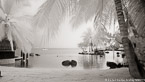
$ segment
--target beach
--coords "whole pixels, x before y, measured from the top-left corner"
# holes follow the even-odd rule
[[[95,69],[89,70],[74,70],[58,69],[46,69],[32,68],[34,69],[28,68],[20,68],[10,67],[0,66],[1,73],[2,77],[0,77],[0,82],[134,82],[132,81],[122,81],[120,80],[125,80],[134,79],[130,76],[129,71],[129,69],[127,68],[108,69],[102,70]]]

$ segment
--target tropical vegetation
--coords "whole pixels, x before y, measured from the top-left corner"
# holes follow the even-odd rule
[[[17,48],[19,48],[24,52],[29,52],[30,54],[31,50],[33,41],[33,30],[31,24],[31,18],[33,17],[27,16],[27,14],[22,13],[22,11],[21,10],[28,7],[29,6],[27,0],[0,0],[0,41],[4,39],[5,38],[7,38],[10,42],[12,52],[14,50],[13,48],[14,44],[13,46],[13,41],[15,41]]]
[[[50,10],[50,8],[55,8],[53,7],[54,5],[57,5],[60,8],[60,10],[62,10],[63,11],[64,10],[64,3],[66,5],[65,8],[67,8],[66,11],[68,14],[66,14],[71,16],[71,19],[72,19],[71,22],[74,27],[78,27],[79,24],[83,21],[87,21],[89,18],[94,17],[95,20],[94,19],[96,26],[98,26],[98,24],[101,24],[102,23],[107,28],[107,31],[108,29],[113,27],[113,24],[115,27],[116,28],[116,26],[119,26],[120,34],[121,34],[122,42],[125,50],[125,54],[126,54],[129,63],[129,69],[130,69],[130,72],[131,74],[134,78],[144,78],[144,75],[145,73],[144,72],[143,66],[141,64],[143,63],[140,63],[140,61],[143,62],[144,59],[141,59],[143,57],[144,54],[144,42],[143,42],[143,39],[144,39],[144,27],[145,25],[144,21],[145,21],[145,18],[144,18],[144,11],[145,9],[144,9],[145,1],[144,0],[125,0],[124,2],[123,0],[54,0],[55,1],[49,0],[43,5],[43,7],[42,6],[41,13],[43,11],[43,14],[45,13],[46,14],[47,13],[47,19],[45,18],[45,15],[43,15],[43,16],[41,15],[42,17],[38,19],[43,19],[43,20],[40,20],[38,21],[38,24],[40,24],[41,27],[41,24],[49,24],[49,22],[48,21],[50,21],[50,20],[48,20],[49,18],[52,18],[48,16],[51,16],[49,15],[50,13],[47,10]],[[56,28],[53,28],[52,26],[48,28],[50,30],[50,33],[52,32],[53,33],[53,29],[55,29],[54,31],[56,31]],[[48,7],[48,5],[46,6],[46,4],[48,4],[48,3],[53,2],[53,3],[51,3],[51,5]],[[55,2],[61,1],[59,2],[59,4]],[[43,21],[44,19],[43,18],[45,18],[45,21]],[[57,16],[61,16],[61,15],[57,15]],[[40,13],[38,13],[38,16]],[[43,21],[43,23],[40,22]],[[54,4],[53,6],[52,4]],[[50,23],[53,24],[53,23]]]
[[[120,30],[119,35],[121,35],[121,41],[115,40],[123,44],[125,52],[126,55],[129,63],[130,74],[135,78],[145,78],[144,64],[145,62],[144,58],[145,44],[144,40],[145,36],[144,30],[145,24],[145,0],[46,0],[46,1],[40,8],[40,9],[33,18],[32,23],[33,27],[40,28],[44,28],[47,30],[48,36],[46,37],[50,37],[56,35],[56,34],[59,29],[59,25],[64,18],[64,16],[66,16],[70,19],[69,21],[72,25],[75,28],[80,27],[79,26],[82,22],[86,22],[91,18],[95,19],[94,20],[94,28],[97,29],[95,34],[93,35],[96,35],[92,41],[96,42],[96,45],[101,42],[100,40],[104,40],[103,41],[103,43],[108,42],[108,37],[110,37],[114,39],[118,30]],[[1,19],[0,26],[1,24],[0,31],[0,40],[1,40],[6,36],[10,42],[11,43],[12,51],[13,49],[13,40],[16,41],[18,47],[22,49],[23,51],[30,52],[31,46],[33,42],[32,38],[33,32],[30,30],[32,29],[31,24],[26,23],[27,22],[28,22],[29,17],[17,15],[20,10],[22,6],[28,6],[25,4],[23,4],[23,1],[28,1],[26,0],[0,0],[0,21]],[[90,34],[88,34],[84,39],[90,38]],[[109,29],[114,29],[114,32],[110,31]],[[17,2],[21,3],[22,1],[22,4],[17,4]],[[101,36],[97,34],[101,32]],[[26,24],[24,24],[25,21]]]

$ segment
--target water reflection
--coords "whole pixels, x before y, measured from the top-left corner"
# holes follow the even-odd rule
[[[39,67],[46,68],[59,68],[57,69],[67,67],[71,68],[71,67],[75,69],[97,69],[95,68],[99,69],[104,68],[106,66],[105,55],[104,56],[96,55],[63,55],[65,56],[61,55],[62,56],[58,55],[60,56],[56,55],[58,56],[53,55],[55,56],[49,55],[42,55],[38,57],[33,56],[35,57],[29,56],[29,60],[28,65],[24,65],[24,62],[22,61],[16,61],[16,65],[14,66],[18,67],[22,67],[37,68],[41,68]],[[19,63],[20,62],[22,63]]]
[[[97,68],[103,68],[105,61],[105,56],[95,55],[85,55],[87,56],[82,56],[81,58],[81,62],[83,66],[84,69],[88,69]]]
[[[114,53],[110,52],[103,55],[87,55],[71,54],[50,54],[52,55],[46,54],[39,54],[42,56],[35,56],[37,55],[31,56],[29,56],[29,58],[26,63],[20,60],[21,61],[16,61],[14,66],[16,67],[20,67],[37,68],[42,68],[59,69],[106,69],[107,67],[106,63],[109,62],[107,61],[113,62],[117,61],[118,62],[122,61],[122,56],[118,56],[117,54],[112,54]],[[117,53],[116,51],[115,53]]]

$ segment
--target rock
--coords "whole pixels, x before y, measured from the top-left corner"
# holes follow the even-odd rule
[[[40,54],[35,54],[36,56],[40,56]]]
[[[75,60],[71,60],[70,64],[71,64],[72,67],[76,67],[77,66],[77,62]]]
[[[111,68],[109,69],[118,68],[124,67],[125,66],[120,63],[117,65],[116,63],[112,62],[107,62],[107,66]]]
[[[116,66],[119,68],[123,67],[124,66],[120,63]]]
[[[117,64],[113,62],[107,62],[107,66],[111,68],[109,69],[117,68]]]
[[[72,67],[76,67],[77,66],[77,62],[74,60],[69,61],[71,60],[66,60],[62,62],[62,65],[65,66],[70,66],[71,64]]]
[[[62,62],[62,65],[65,66],[69,66],[71,62],[68,60],[66,60]]]

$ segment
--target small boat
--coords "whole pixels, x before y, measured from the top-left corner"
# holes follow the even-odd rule
[[[30,53],[30,56],[34,56],[34,53]]]
[[[49,50],[47,48],[43,48],[42,50]]]

